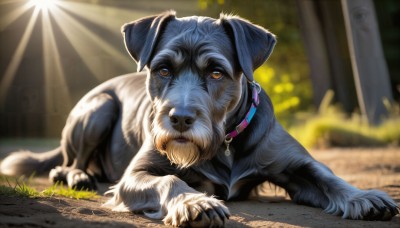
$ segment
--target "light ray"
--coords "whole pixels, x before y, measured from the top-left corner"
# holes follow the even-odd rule
[[[110,56],[112,56],[114,63],[118,64],[124,68],[128,66],[132,65],[132,61],[124,54],[123,54],[117,50],[106,41],[94,33],[89,30],[80,23],[77,20],[70,16],[62,10],[55,8],[52,12],[56,15],[55,20],[58,25],[61,29],[63,33],[67,38],[80,56],[86,65],[96,78],[100,81],[107,79],[102,77],[104,74],[104,70],[102,67],[103,64],[95,61],[101,60],[104,51]],[[89,47],[95,47],[91,51]],[[110,75],[105,75],[106,78]],[[89,56],[90,53],[93,56]]]
[[[16,72],[20,64],[30,38],[36,21],[39,13],[39,10],[35,9],[28,23],[23,35],[13,56],[12,57],[11,61],[7,68],[3,77],[0,83],[0,103],[2,104],[4,101],[9,89],[10,85],[12,82]]]
[[[25,3],[25,4],[1,16],[0,23],[0,31],[2,31],[5,29],[22,15],[33,6],[28,2]]]
[[[67,2],[61,1],[57,4],[61,7],[65,9],[75,13],[91,22],[103,27],[111,31],[119,31],[119,27],[115,25],[121,26],[127,22],[125,18],[131,18],[133,14],[136,17],[144,17],[150,14],[144,10],[140,10],[122,9],[117,7],[98,5],[92,4],[85,2]]]
[[[40,10],[45,11],[52,10],[56,5],[57,0],[29,0],[29,3],[37,9]]]
[[[56,41],[48,11],[42,11],[43,52],[44,69],[45,85],[46,113],[50,114],[55,112],[60,112],[59,108],[63,108],[68,111],[72,106],[70,105],[72,104],[69,90],[68,89],[68,85],[65,79],[65,75],[63,70],[59,51],[57,47]],[[62,107],[58,104],[59,100],[62,100]],[[55,94],[56,92],[57,96],[51,96],[51,94]],[[48,125],[51,123],[45,123]]]

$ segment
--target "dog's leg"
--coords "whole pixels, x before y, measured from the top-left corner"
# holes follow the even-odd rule
[[[384,192],[376,190],[361,190],[349,184],[335,175],[325,166],[317,161],[304,164],[290,172],[289,176],[290,182],[289,193],[294,201],[300,204],[305,204],[315,206],[322,206],[326,212],[331,214],[340,215],[344,218],[352,219],[375,220],[388,220],[399,213],[396,203]]]
[[[138,213],[143,213],[148,217],[156,219],[163,219],[165,224],[176,226],[219,227],[224,225],[225,221],[229,216],[229,212],[227,208],[221,201],[197,191],[190,187],[182,180],[175,175],[178,171],[173,168],[167,158],[161,155],[156,150],[144,150],[143,146],[127,169],[121,181],[108,192],[114,195],[104,206],[111,208],[115,211],[132,211]]]
[[[314,160],[303,147],[290,136],[276,123],[271,132],[270,137],[265,148],[269,148],[269,151],[263,156],[262,160],[267,164],[265,169],[268,173],[268,179],[272,182],[286,189],[293,201],[297,203],[323,208],[326,212],[331,214],[340,215],[344,218],[353,219],[376,220],[387,220],[399,213],[398,205],[385,193],[377,190],[361,190],[349,184],[340,178],[333,174],[331,170],[322,164]]]
[[[117,106],[111,96],[107,94],[99,94],[85,102],[81,102],[74,108],[69,117],[66,125],[63,131],[62,146],[64,158],[64,164],[55,168],[50,171],[49,178],[54,182],[60,181],[65,182],[72,188],[83,189],[95,189],[95,184],[93,178],[87,172],[88,163],[93,156],[99,145],[104,145],[103,141],[112,129],[116,118],[118,114]]]

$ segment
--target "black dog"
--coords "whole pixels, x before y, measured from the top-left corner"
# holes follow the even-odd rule
[[[162,219],[167,224],[178,226],[223,226],[230,213],[220,200],[246,198],[253,187],[265,181],[269,181],[285,189],[294,202],[322,208],[329,213],[352,219],[387,220],[399,213],[397,205],[386,193],[374,190],[365,191],[355,188],[336,176],[326,167],[312,158],[303,147],[287,133],[275,119],[271,102],[267,95],[253,79],[253,71],[266,61],[275,44],[275,36],[264,29],[238,17],[223,15],[218,19],[199,17],[176,18],[174,11],[138,20],[123,26],[126,47],[131,55],[137,62],[139,71],[146,67],[147,73],[117,77],[100,85],[84,96],[70,114],[62,134],[61,146],[53,151],[39,155],[28,152],[14,153],[3,161],[1,171],[6,174],[28,173],[38,169],[45,170],[61,164],[50,172],[50,178],[54,181],[61,180],[73,187],[94,187],[93,177],[119,182],[108,192],[114,195],[105,205],[117,211],[143,212],[148,217]]]

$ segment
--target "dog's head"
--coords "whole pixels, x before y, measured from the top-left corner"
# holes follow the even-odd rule
[[[138,71],[148,67],[147,90],[153,104],[152,125],[152,132],[156,148],[168,157],[170,161],[180,167],[187,167],[214,156],[225,139],[225,122],[229,113],[236,109],[241,99],[246,80],[253,81],[253,71],[266,61],[275,44],[275,37],[266,30],[238,17],[221,14],[219,20],[205,17],[197,17],[175,18],[175,12],[170,11],[160,15],[145,18],[126,24],[121,28],[124,34],[126,47],[132,57],[138,64]]]

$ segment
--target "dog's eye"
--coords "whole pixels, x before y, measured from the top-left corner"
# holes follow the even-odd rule
[[[220,71],[214,70],[216,71],[212,71],[210,74],[210,77],[213,79],[217,80],[222,78],[223,77],[223,73]]]
[[[162,68],[158,70],[158,74],[162,77],[170,77],[171,75],[171,73],[169,69],[167,68]]]

